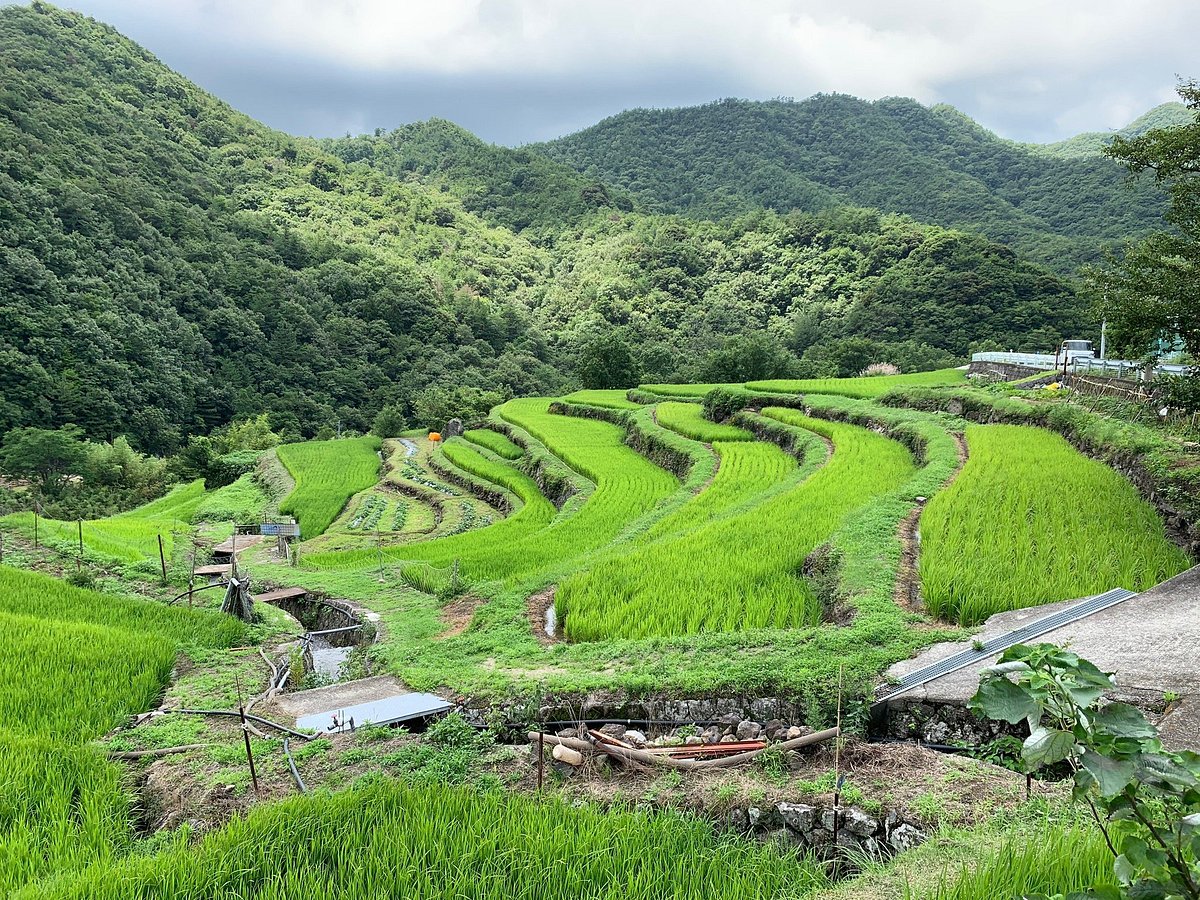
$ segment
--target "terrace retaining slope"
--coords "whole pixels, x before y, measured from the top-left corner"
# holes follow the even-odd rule
[[[1135,703],[1161,716],[1160,729],[1164,743],[1174,748],[1200,750],[1200,565],[1132,598],[1044,634],[1037,641],[1065,645],[1106,672],[1115,672],[1118,687],[1114,697]],[[977,689],[981,670],[995,663],[999,655],[994,653],[887,702],[887,732],[891,737],[919,738],[932,743],[985,743],[1001,732],[997,724],[978,720],[965,707]],[[1078,602],[1066,601],[997,614],[988,619],[975,639],[990,640]],[[914,658],[895,664],[887,672],[896,679],[968,648],[969,641],[935,644]],[[1167,705],[1165,695],[1179,698]]]

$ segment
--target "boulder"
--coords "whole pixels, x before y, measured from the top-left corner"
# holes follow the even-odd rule
[[[787,827],[800,834],[807,834],[818,824],[820,811],[811,805],[782,802],[776,805],[777,811]]]
[[[629,729],[624,732],[623,739],[628,743],[632,744],[637,747],[642,747],[646,745],[647,741],[646,735],[642,732],[637,730]]]
[[[748,720],[743,720],[737,724],[736,735],[739,741],[753,740],[759,738],[762,729],[759,723]]]
[[[599,732],[607,736],[619,739],[623,739],[626,732],[625,727],[619,724],[606,724],[598,728]]]
[[[897,852],[903,852],[911,849],[926,841],[926,836],[922,831],[907,823],[901,823],[893,829],[887,843]]]

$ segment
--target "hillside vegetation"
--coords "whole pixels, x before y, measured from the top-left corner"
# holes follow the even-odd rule
[[[926,107],[910,99],[888,98],[873,102],[837,94],[816,96],[800,102],[724,100],[702,106],[679,109],[640,109],[623,112],[580,132],[537,146],[540,150],[586,174],[628,189],[650,208],[702,217],[732,216],[757,208],[811,211],[848,204],[907,214],[925,222],[980,231],[1063,273],[1098,257],[1102,245],[1145,233],[1158,223],[1166,206],[1162,192],[1148,183],[1128,188],[1125,173],[1116,162],[1097,156],[1058,156],[1001,139],[950,106]]]

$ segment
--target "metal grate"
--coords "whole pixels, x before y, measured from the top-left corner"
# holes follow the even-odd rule
[[[894,685],[884,686],[885,693],[877,699],[876,703],[883,703],[922,685],[1014,646],[1031,640],[1063,626],[1101,611],[1138,595],[1123,588],[1116,588],[1109,591],[1083,600],[1071,606],[1017,629],[984,642],[981,651],[970,648],[910,673]]]

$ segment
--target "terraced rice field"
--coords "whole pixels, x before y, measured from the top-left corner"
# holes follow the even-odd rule
[[[77,589],[51,578],[0,566],[0,628],[6,636],[4,653],[0,654],[0,827],[0,895],[30,880],[92,861],[112,858],[134,839],[130,803],[120,786],[118,770],[86,742],[118,724],[127,714],[153,706],[173,666],[178,646],[227,646],[244,638],[242,623],[211,613],[179,609]]]
[[[606,408],[630,410],[639,408],[639,405],[628,400],[626,390],[614,389],[584,389],[565,396],[563,400],[569,402]]]
[[[261,508],[265,498],[250,476],[244,476],[235,483],[207,493],[202,479],[175,487],[163,497],[130,511],[107,518],[82,522],[82,534],[86,551],[96,557],[130,563],[158,558],[158,537],[162,537],[167,555],[171,555],[176,535],[187,531],[194,520],[226,521],[240,514]],[[41,518],[36,525],[39,542],[71,552],[78,546],[79,523]],[[0,520],[0,524],[17,529],[29,537],[34,536],[34,517],[31,511],[9,515]]]
[[[468,429],[462,436],[468,441],[489,450],[502,458],[509,460],[519,459],[523,454],[523,449],[499,432],[488,429]]]
[[[911,455],[902,445],[862,428],[808,418],[790,409],[764,409],[764,416],[829,437],[835,447],[829,462],[804,482],[741,515],[722,519],[605,562],[560,584],[556,605],[571,639],[590,641],[620,637],[637,638],[760,628],[790,628],[819,623],[824,611],[810,587],[797,573],[810,552],[828,539],[850,513],[877,496],[894,490],[916,471]]]
[[[667,401],[655,405],[655,416],[658,424],[686,437],[702,442],[725,441],[753,441],[753,435],[744,429],[734,426],[714,423],[705,418],[700,404],[683,402]]]
[[[280,505],[280,513],[294,516],[300,524],[303,538],[308,539],[322,534],[337,518],[353,495],[375,484],[378,480],[380,465],[378,454],[380,443],[379,438],[369,437],[281,445],[277,450],[278,458],[296,481],[295,488]]]
[[[971,456],[953,485],[933,498],[922,515],[920,573],[926,606],[936,616],[966,624],[977,624],[996,612],[1085,596],[1120,586],[1132,590],[1143,590],[1189,567],[1186,555],[1167,540],[1161,520],[1127,480],[1109,467],[1085,457],[1055,433],[1027,426],[971,425],[965,431]]]
[[[825,393],[836,394],[863,399],[876,398],[892,390],[905,387],[922,387],[961,384],[966,381],[966,371],[959,369],[944,369],[934,371],[903,374],[847,378],[767,380],[746,383],[745,388],[764,392],[794,394]]]

